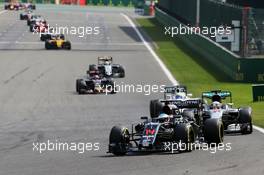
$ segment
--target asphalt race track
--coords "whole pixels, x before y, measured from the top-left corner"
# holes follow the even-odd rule
[[[110,130],[113,125],[122,124],[127,126],[139,120],[140,116],[149,115],[149,99],[158,98],[163,94],[152,94],[148,96],[141,93],[120,93],[112,95],[77,95],[75,91],[75,79],[85,74],[89,64],[96,63],[98,56],[107,55],[113,56],[115,62],[123,65],[126,69],[126,77],[116,81],[131,84],[170,84],[168,79],[156,61],[140,40],[136,33],[125,18],[119,13],[124,13],[134,18],[133,9],[94,7],[83,8],[72,6],[61,7],[51,6],[38,6],[36,12],[44,16],[51,25],[73,26],[100,26],[100,34],[85,37],[71,36],[66,37],[72,42],[72,51],[57,50],[53,51],[44,50],[44,43],[40,41],[38,36],[30,33],[25,21],[19,21],[19,12],[9,11],[0,14],[0,128],[0,175],[129,175],[149,174],[154,175],[166,174],[170,175],[183,174],[241,174],[264,174],[264,135],[256,130],[252,135],[230,135],[225,137],[225,143],[231,143],[232,151],[218,151],[214,154],[209,151],[201,151],[197,150],[190,153],[174,154],[161,153],[145,154],[131,154],[121,157],[115,157],[107,153],[108,139]],[[68,142],[85,142],[100,143],[100,151],[86,151],[82,154],[71,151],[48,151],[41,153],[33,151],[33,142],[48,142],[46,140]]]

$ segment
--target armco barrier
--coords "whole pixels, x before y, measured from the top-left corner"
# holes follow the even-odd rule
[[[127,6],[130,4],[131,0],[122,0],[121,3],[122,1],[122,5]]]
[[[110,0],[102,0],[102,3],[105,5],[109,5],[110,4]]]
[[[118,6],[120,4],[120,0],[112,0],[112,4],[116,6]]]
[[[92,4],[94,5],[98,5],[100,2],[100,0],[92,0]]]
[[[202,59],[210,64],[207,64],[215,68],[216,71],[220,73],[224,73],[230,80],[242,82],[257,82],[259,83],[264,82],[264,59],[260,59],[248,58],[250,59],[241,58],[235,55],[219,45],[211,41],[207,38],[203,36],[194,34],[192,35],[179,35],[176,37],[180,38],[183,43],[196,53],[200,55]],[[177,27],[181,24],[178,20],[157,8],[156,9],[156,17],[159,22],[165,26],[173,26]]]

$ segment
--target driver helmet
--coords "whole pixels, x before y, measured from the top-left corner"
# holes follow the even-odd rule
[[[94,78],[94,79],[98,80],[100,78],[99,75],[95,75]]]
[[[106,66],[107,65],[110,65],[110,62],[109,61],[105,61]]]
[[[217,109],[221,109],[221,105],[222,106],[220,102],[216,101],[212,103],[211,108],[216,110]]]
[[[162,122],[169,122],[171,117],[167,114],[163,113],[161,113],[158,117],[158,119]]]

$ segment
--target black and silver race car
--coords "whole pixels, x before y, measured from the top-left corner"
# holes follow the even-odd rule
[[[99,77],[99,75],[94,75],[93,77],[87,76],[83,78],[79,79],[76,80],[76,92],[79,94],[103,94],[103,93],[107,95],[110,94],[114,94],[116,93],[114,85],[114,81],[112,79],[108,78]]]
[[[199,119],[196,118],[192,109],[196,108],[197,110],[201,111],[201,100],[188,100],[184,101],[178,100],[166,100],[163,108],[159,116],[155,118],[142,117],[145,121],[132,126],[130,132],[127,127],[119,126],[114,126],[111,130],[109,138],[109,153],[113,153],[115,155],[124,155],[129,152],[140,151],[162,151],[171,152],[172,150],[185,151],[192,151],[196,141],[204,141],[210,144],[214,143],[215,145],[223,142],[223,125],[220,119],[209,118],[205,120]],[[176,144],[178,147],[168,147]]]
[[[20,14],[20,20],[26,20],[30,19],[33,14],[32,10],[25,10],[24,12]]]
[[[232,93],[229,91],[214,90],[212,91],[204,92],[202,93],[202,97],[203,101],[205,101],[203,113],[204,118],[221,118],[224,126],[225,132],[238,132],[244,134],[250,134],[253,132],[252,119],[252,108],[250,107],[245,107],[235,108],[233,107],[232,98]],[[205,99],[210,99],[212,103],[208,104],[207,105],[207,100]]]
[[[182,100],[191,99],[189,98],[193,95],[187,93],[187,87],[183,85],[178,85],[176,86],[166,86],[164,89],[164,95],[163,99],[159,99],[151,100],[150,103],[150,116],[153,118],[158,117],[162,109],[165,104],[160,101],[169,100],[174,100],[179,99],[177,100]]]
[[[23,3],[22,5],[24,9],[35,10],[36,9],[36,5],[31,3]]]
[[[106,56],[102,57],[98,57],[98,65],[92,64],[93,65],[89,65],[89,70],[86,72],[89,74],[98,71],[100,75],[104,77],[121,78],[125,77],[125,71],[124,67],[119,64],[113,64],[113,58],[109,56]]]
[[[40,15],[33,15],[28,19],[27,20],[27,24],[28,26],[33,25],[38,21],[41,21],[46,22],[46,20]]]

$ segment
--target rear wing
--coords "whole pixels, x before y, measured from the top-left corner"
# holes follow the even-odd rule
[[[196,99],[180,100],[161,100],[162,103],[165,103],[172,104],[178,107],[179,108],[202,108],[202,99],[198,98]]]
[[[183,85],[179,85],[175,86],[167,86],[163,89],[165,89],[165,93],[169,93],[176,92],[177,89],[181,89],[179,90],[184,91],[187,93],[187,87]]]
[[[218,95],[222,98],[220,99],[225,99],[227,97],[232,97],[232,93],[230,91],[226,91],[216,90],[215,91],[211,91],[205,92],[202,93],[202,98],[204,98],[213,99],[211,98],[215,95]]]
[[[113,61],[113,58],[110,56],[100,56],[102,57],[98,57],[98,64],[101,65],[99,64],[103,64],[107,61],[110,62],[111,65]]]

